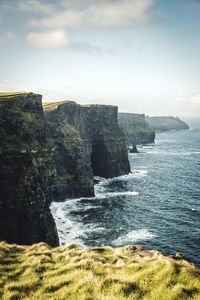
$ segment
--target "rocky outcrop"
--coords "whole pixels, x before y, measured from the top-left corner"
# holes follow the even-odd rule
[[[155,137],[155,133],[153,129],[149,126],[145,119],[145,114],[124,113],[119,113],[118,115],[119,125],[123,130],[125,134],[128,145],[132,145],[145,144],[154,143]]]
[[[177,130],[184,130],[189,129],[189,126],[183,121],[177,117],[170,116],[166,116],[148,117],[147,115],[146,120],[150,127],[157,131]]]
[[[54,158],[56,163],[57,175],[57,181],[56,188],[58,200],[63,200],[67,197],[92,196],[94,193],[94,184],[93,175],[109,178],[129,173],[130,169],[124,135],[119,127],[117,118],[118,110],[116,106],[97,105],[83,106],[71,101],[56,103],[49,103],[44,105],[45,116],[49,130],[49,139],[55,149],[54,154]]]
[[[50,204],[53,199],[53,190],[55,173],[55,169],[52,157],[52,150],[46,142],[45,131],[45,122],[44,124],[41,96],[29,93],[25,94],[16,94],[0,94],[0,197],[0,240],[4,240],[11,243],[26,244],[43,241],[52,246],[58,245],[58,237],[55,224],[49,208]]]

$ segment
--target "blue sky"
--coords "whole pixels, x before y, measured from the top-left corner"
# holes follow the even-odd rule
[[[199,57],[200,49],[200,1],[195,0],[74,0],[0,0],[0,91],[31,91],[43,94],[43,100],[71,99],[81,103],[97,103],[118,105],[120,111],[144,113],[154,115],[200,115],[200,61]]]

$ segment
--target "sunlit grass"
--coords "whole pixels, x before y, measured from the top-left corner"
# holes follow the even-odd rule
[[[51,248],[43,243],[36,244],[32,246],[23,246],[9,245],[1,241],[0,246],[0,299],[5,300],[11,300],[28,299],[32,300],[41,299],[58,300],[63,299],[92,300],[135,299],[158,300],[200,299],[200,271],[184,260],[177,260],[167,257],[156,251],[145,251],[139,248],[132,246],[117,248],[108,247],[85,249],[80,248],[75,245],[70,245],[65,247]]]
[[[43,102],[43,106],[44,110],[51,110],[55,109],[60,105],[70,103],[74,103],[73,101],[69,100],[61,100],[63,101],[51,102],[45,101]]]
[[[27,94],[31,94],[28,92],[0,92],[0,97],[8,97],[8,98],[20,95]]]

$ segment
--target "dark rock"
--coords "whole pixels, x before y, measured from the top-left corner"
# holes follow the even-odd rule
[[[133,145],[131,149],[128,151],[131,153],[139,153],[139,152],[136,145]]]
[[[85,125],[85,117],[83,112],[81,106],[71,101],[65,101],[67,102],[56,103],[56,107],[52,104],[51,106],[47,105],[44,106],[45,116],[47,123],[49,141],[54,149],[54,159],[55,161],[57,174],[56,179],[56,193],[55,197],[56,201],[62,201],[68,198],[92,196],[94,195],[94,187],[93,174],[91,166],[90,154],[91,150],[90,151],[91,146],[88,139]]]
[[[148,124],[145,120],[145,116],[144,114],[124,113],[119,113],[118,118],[119,121],[119,125],[123,130],[125,134],[128,146],[129,145],[134,145],[154,143],[155,137],[155,133],[154,131]]]
[[[111,106],[99,105],[81,106],[74,102],[70,101],[48,104],[44,106],[45,112],[45,117],[47,121],[49,139],[55,149],[54,154],[54,158],[56,162],[57,176],[57,182],[56,186],[57,194],[57,200],[63,200],[67,197],[85,197],[94,195],[94,182],[93,175],[109,178],[129,173],[130,169],[124,134],[119,127],[117,117],[118,111],[117,107]]]
[[[55,168],[52,159],[52,149],[49,148],[45,138],[45,129],[41,99],[41,95],[29,94],[18,94],[10,96],[0,96],[0,198],[0,240],[4,240],[11,243],[26,244],[30,244],[42,241],[47,243],[52,246],[59,245],[57,232],[55,224],[49,208],[50,204],[53,199],[53,192],[55,172]]]
[[[93,172],[95,176],[99,176],[103,177],[108,178],[116,177],[130,172],[130,165],[128,159],[128,155],[125,138],[123,131],[119,128],[118,121],[118,107],[114,106],[104,105],[91,105],[83,107],[86,115],[87,128],[91,145],[92,145],[91,160]]]

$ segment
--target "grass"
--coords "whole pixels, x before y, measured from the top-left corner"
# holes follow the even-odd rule
[[[175,260],[173,258],[167,257],[156,251],[142,251],[140,247],[128,246],[120,248],[102,247],[97,248],[83,249],[73,244],[65,247],[51,248],[45,244],[41,243],[30,246],[24,246],[10,245],[4,242],[0,242],[0,299],[5,300],[35,299],[42,300],[46,299],[51,300],[71,299],[78,300],[91,300],[138,299],[151,300],[200,299],[200,271],[183,259]]]
[[[4,97],[9,98],[11,98],[19,95],[23,95],[32,94],[28,92],[0,92],[0,99],[1,97],[6,98]]]
[[[56,109],[59,105],[70,103],[75,103],[74,101],[68,100],[61,100],[63,101],[51,102],[43,102],[43,106],[44,110],[52,110]]]

